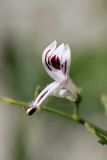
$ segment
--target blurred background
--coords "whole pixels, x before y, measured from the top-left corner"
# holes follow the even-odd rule
[[[42,65],[41,60],[42,52],[52,41],[57,40],[59,44],[64,42],[70,45],[72,52],[72,63],[70,73],[70,75],[76,84],[82,88],[82,94],[83,100],[80,106],[80,110],[81,116],[93,122],[102,128],[107,129],[107,118],[104,114],[104,110],[100,98],[103,93],[107,93],[107,16],[107,0],[58,0],[44,0],[46,1],[38,0],[0,0],[0,97],[11,97],[15,99],[29,102],[34,99],[34,93],[36,85],[39,84],[44,88],[49,83],[53,81],[46,73]],[[59,160],[59,159],[64,160],[81,160],[107,160],[107,147],[98,143],[96,137],[87,132],[83,127],[75,123],[49,113],[37,113],[32,116],[27,116],[22,108],[9,106],[8,105],[0,104],[0,159],[5,160]],[[49,106],[69,113],[73,111],[73,104],[66,100],[53,97],[46,103]]]

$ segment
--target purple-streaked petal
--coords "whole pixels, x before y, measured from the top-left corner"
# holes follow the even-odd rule
[[[56,49],[57,42],[55,41],[51,43],[44,51],[42,57],[42,62],[44,67],[46,71],[52,78],[56,80],[57,78],[56,74],[54,72],[53,74],[52,67],[51,62],[50,62],[53,51]]]
[[[48,58],[56,48],[57,42],[55,41],[51,43],[44,51],[42,57],[42,62],[44,66],[44,67],[46,70],[50,70],[51,72],[51,68],[48,63]]]
[[[56,88],[59,88],[60,84],[61,83],[56,82],[54,82],[49,85],[41,92],[33,103],[32,106],[34,106],[36,108],[40,108],[40,107],[47,98],[51,95],[52,95],[52,91],[53,92],[58,89]]]
[[[68,45],[61,44],[60,46],[56,48],[56,41],[55,41],[49,45],[45,50],[43,53],[42,60],[43,65],[45,69],[50,76],[51,77],[56,81],[59,81],[57,82],[64,80],[68,76],[71,60],[71,56],[70,49]]]
[[[71,53],[70,48],[68,44],[66,44],[64,49],[64,53],[62,57],[63,65],[63,72],[66,74],[68,74],[70,69],[71,61]]]

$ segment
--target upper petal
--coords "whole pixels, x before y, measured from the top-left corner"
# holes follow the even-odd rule
[[[65,69],[64,68],[65,72],[64,70],[65,74],[68,74],[70,69],[71,61],[71,53],[70,48],[68,44],[66,44],[64,50],[63,59],[62,57]],[[64,62],[65,62],[65,63],[64,64]]]
[[[43,52],[42,59],[42,61],[43,65],[47,73],[54,79],[58,78],[56,76],[52,71],[51,64],[50,66],[49,60],[54,50],[56,49],[57,41],[52,42]]]
[[[57,49],[56,46],[56,41],[55,41],[49,45],[45,50],[43,53],[42,60],[43,65],[48,74],[55,80],[58,81],[62,81],[62,79],[65,79],[68,75],[69,70],[71,61],[71,56],[70,49],[68,45],[61,44]]]

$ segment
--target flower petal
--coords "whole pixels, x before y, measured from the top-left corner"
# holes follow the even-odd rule
[[[77,102],[78,100],[79,98],[80,100],[80,90],[73,82],[70,78],[68,78],[64,86],[64,87],[70,94],[67,95],[66,98],[73,102]]]
[[[69,74],[70,67],[71,63],[71,53],[70,48],[68,44],[66,44],[64,49],[64,53],[62,58],[63,62],[62,62],[64,66],[63,69],[63,71],[66,75]]]
[[[42,57],[42,62],[44,67],[47,72],[50,72],[51,70],[51,69],[48,63],[47,58],[48,57],[49,57],[56,48],[57,42],[55,41],[51,43],[44,51]]]
[[[48,74],[55,80],[58,81],[62,81],[62,79],[65,79],[68,75],[71,62],[71,56],[70,49],[68,45],[61,44],[57,49],[56,46],[56,41],[55,41],[49,45],[45,50],[43,53],[42,60],[43,65]]]
[[[31,106],[38,108],[40,108],[40,107],[47,98],[51,95],[52,95],[52,91],[53,92],[58,89],[56,88],[59,88],[60,84],[61,83],[56,82],[54,82],[52,83],[45,88],[38,96],[34,102],[33,102]]]
[[[60,73],[61,67],[60,68],[60,63],[61,55],[60,57],[61,53],[65,52],[64,51],[64,44],[60,45],[55,51],[56,45],[56,41],[55,41],[52,43],[44,50],[42,58],[42,62],[44,67],[46,71],[54,80],[59,81],[59,79],[65,78],[64,77],[62,73],[61,71]],[[56,54],[57,51],[57,56]]]

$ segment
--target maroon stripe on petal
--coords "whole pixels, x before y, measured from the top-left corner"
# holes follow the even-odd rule
[[[59,57],[55,55],[55,57],[54,55],[51,59],[51,63],[54,68],[60,70],[61,69],[60,65],[61,66]]]
[[[65,62],[64,68],[65,66],[64,70],[65,75],[66,74],[67,68],[67,59]]]
[[[39,98],[38,102],[39,104],[39,102],[45,95],[48,91],[47,91]]]
[[[51,65],[50,59],[50,55],[48,58],[48,65]]]
[[[46,54],[45,57],[45,61],[46,65],[51,72],[52,70],[49,65],[50,64],[49,59],[48,57],[48,62],[47,64],[47,59],[48,53],[49,53],[51,49],[49,49]]]

